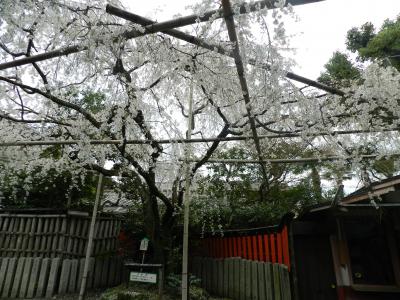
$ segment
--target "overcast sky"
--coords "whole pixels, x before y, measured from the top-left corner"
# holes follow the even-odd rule
[[[297,49],[295,59],[298,65],[293,70],[300,75],[314,79],[318,77],[325,64],[335,50],[345,50],[345,39],[347,31],[352,27],[359,26],[369,21],[379,28],[386,18],[394,19],[400,12],[400,0],[326,0],[321,2],[298,6],[294,8],[296,14],[299,18],[299,22],[287,22],[287,33],[293,36],[291,46]],[[189,4],[200,1],[198,0],[147,0],[143,1],[121,0],[129,10],[138,14],[150,17],[159,21],[170,19],[176,14],[181,14],[183,15],[191,13],[184,8]]]

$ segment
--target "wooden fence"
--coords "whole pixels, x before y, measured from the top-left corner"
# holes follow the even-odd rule
[[[221,259],[203,258],[195,257],[192,262],[192,274],[201,279],[202,287],[206,289],[211,294],[222,297],[228,297],[235,300],[290,300],[291,296],[290,281],[288,269],[285,265],[266,262],[253,261],[239,258],[231,258]]]
[[[259,261],[283,264],[290,270],[290,258],[288,236],[288,230],[286,225],[280,227],[276,226],[263,233],[258,233],[242,235],[238,235],[237,233],[226,234],[222,237],[215,236],[213,237],[207,237],[198,241],[200,243],[193,252],[197,256],[218,258],[239,257],[249,260]]]
[[[50,298],[55,294],[78,293],[83,273],[84,259],[70,259],[30,257],[7,258],[0,258],[0,298],[21,298],[25,299],[36,298]],[[91,258],[87,285],[88,289],[116,286],[123,280],[124,273],[122,259],[114,256],[109,258]]]
[[[0,257],[16,257],[79,258],[85,256],[89,226],[90,220],[88,216],[76,215],[67,213],[61,214],[34,214],[30,213],[26,214],[22,213],[15,214],[5,213],[0,214]],[[120,228],[120,219],[102,217],[97,219],[96,223],[93,252],[91,256],[97,256],[115,253],[117,249],[117,239]]]

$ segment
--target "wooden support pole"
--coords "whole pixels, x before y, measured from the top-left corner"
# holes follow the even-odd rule
[[[83,300],[85,296],[87,279],[88,276],[89,262],[92,250],[93,244],[94,232],[96,220],[97,212],[100,200],[101,190],[102,188],[103,174],[99,172],[99,176],[97,188],[95,201],[93,209],[90,227],[88,239],[88,243],[85,258],[84,268],[83,272],[81,285],[80,287],[79,300]]]

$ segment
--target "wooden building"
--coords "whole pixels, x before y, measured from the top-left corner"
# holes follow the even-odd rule
[[[400,299],[400,176],[372,184],[369,188],[363,188],[338,201],[323,203],[309,207],[296,217],[288,213],[278,226],[240,230],[226,231],[223,236],[209,236],[200,240],[200,245],[193,246],[193,255],[218,258],[239,257],[252,260],[284,264],[289,268],[291,280],[292,299],[305,300],[355,300]]]
[[[311,207],[291,222],[291,229],[292,241],[291,250],[294,257],[292,276],[294,285],[297,289],[297,299],[337,299],[341,300],[376,299],[400,299],[400,264],[399,260],[400,248],[400,176],[372,184],[369,188],[363,188],[336,202],[322,204]]]

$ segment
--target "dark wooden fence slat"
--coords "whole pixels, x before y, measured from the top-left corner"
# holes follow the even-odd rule
[[[228,261],[228,271],[229,269],[228,278],[228,296],[232,298],[233,296],[234,298],[234,284],[235,286],[234,279],[234,259],[232,258],[231,257]]]
[[[32,298],[34,297],[40,270],[42,262],[42,259],[40,258],[32,258],[33,262],[32,268],[29,280],[29,284],[27,288],[26,298]]]
[[[32,267],[33,259],[29,257],[25,259],[25,264],[23,272],[19,294],[19,298],[24,298],[26,297],[29,281],[31,271]]]
[[[223,283],[224,289],[222,297],[228,297],[229,293],[229,264],[228,259],[224,259],[223,262],[223,270],[224,274]]]
[[[72,259],[71,261],[71,265],[69,278],[68,291],[70,293],[74,293],[76,290],[77,279],[78,273],[78,266],[79,260],[77,259]]]
[[[274,300],[281,300],[281,296],[280,281],[279,265],[277,264],[273,264],[272,267],[273,278],[274,296]]]
[[[245,281],[246,275],[245,271],[246,269],[246,262],[244,259],[240,259],[240,275],[239,273],[240,278],[239,285],[239,299],[241,300],[245,300],[246,294],[246,284],[245,286],[246,279]]]
[[[2,294],[2,298],[8,298],[8,297],[11,292],[11,290],[13,283],[14,278],[15,270],[17,266],[17,258],[10,258],[8,262],[7,272],[3,288]]]
[[[60,285],[59,283],[58,293],[62,295],[66,293],[68,288],[69,282],[69,277],[71,266],[71,260],[69,259],[64,259],[62,263],[61,273],[60,278]]]
[[[42,262],[41,265],[37,288],[36,293],[36,298],[40,298],[43,297],[46,290],[48,278],[49,276],[50,263],[50,259],[48,258],[44,258],[40,261]]]
[[[7,272],[8,262],[9,264],[9,258],[5,257],[6,258],[2,258],[1,262],[0,271],[0,295],[2,295],[3,287],[5,284],[5,280]]]
[[[51,260],[51,263],[49,277],[46,292],[46,298],[51,298],[53,295],[56,289],[57,285],[57,280],[59,272],[59,267],[61,259],[59,258],[55,258]]]
[[[260,300],[262,300],[266,299],[266,295],[265,291],[266,287],[265,277],[264,270],[264,263],[262,262],[258,262],[257,264],[257,268],[258,286],[258,296]]]

